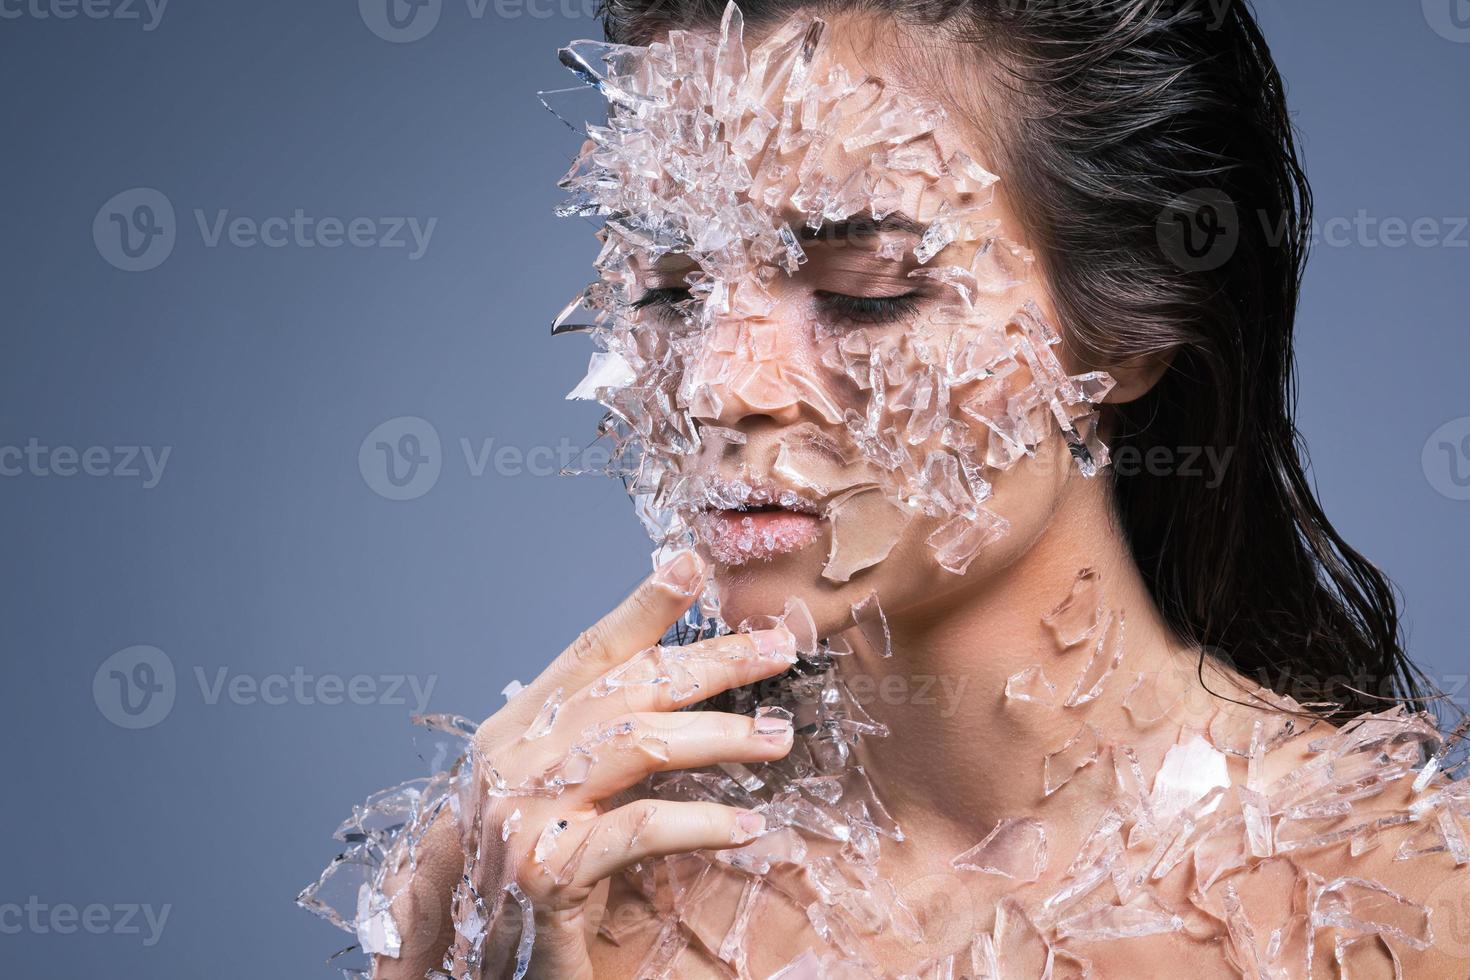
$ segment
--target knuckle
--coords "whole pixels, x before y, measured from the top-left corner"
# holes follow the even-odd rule
[[[667,604],[665,598],[667,594],[652,584],[646,582],[638,587],[628,598],[625,609],[630,616],[641,618],[661,614]]]
[[[631,839],[633,832],[640,827],[645,827],[653,823],[657,818],[659,811],[658,805],[655,801],[644,799],[627,804],[623,809],[619,830],[623,835],[623,839]]]
[[[495,746],[498,741],[497,734],[497,727],[492,723],[494,719],[489,719],[478,726],[471,740],[475,752],[481,756],[488,754]]]
[[[599,665],[606,661],[608,648],[606,628],[599,623],[581,632],[574,640],[568,649],[571,660],[579,664]]]
[[[559,890],[554,878],[527,858],[517,865],[513,877],[516,883],[527,897],[536,905],[542,905],[552,902]]]
[[[488,731],[482,731],[476,733],[471,742],[468,757],[468,761],[478,773],[481,778],[487,775],[487,768],[494,765],[494,757],[498,747],[499,738],[493,733]]]

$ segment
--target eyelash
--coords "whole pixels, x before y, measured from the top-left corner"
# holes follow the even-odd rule
[[[817,291],[814,295],[825,312],[852,324],[869,325],[899,322],[915,313],[919,305],[920,293],[914,292],[895,296],[861,297],[822,291]]]
[[[633,309],[638,310],[649,308],[663,308],[672,310],[675,304],[689,300],[692,296],[687,288],[667,287],[646,290],[641,297],[631,304]]]
[[[920,293],[914,292],[895,296],[863,297],[817,290],[814,295],[823,312],[852,324],[869,325],[897,322],[913,314],[918,309]],[[679,314],[676,305],[691,298],[688,289],[671,287],[648,290],[632,304],[634,310],[653,309],[658,312],[674,315]]]

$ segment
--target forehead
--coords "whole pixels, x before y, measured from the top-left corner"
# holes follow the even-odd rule
[[[881,219],[896,213],[928,224],[948,216],[961,226],[993,200],[995,180],[968,139],[937,99],[900,82],[884,63],[862,22],[844,16],[835,25],[799,17],[747,39],[738,10],[731,6],[718,30],[674,31],[644,48],[583,43],[563,51],[563,60],[606,95],[611,106],[607,125],[588,127],[595,145],[568,178],[608,220],[611,237],[637,252],[710,257],[714,276],[740,272],[734,242],[758,238],[756,263],[778,263],[802,232],[863,215]]]

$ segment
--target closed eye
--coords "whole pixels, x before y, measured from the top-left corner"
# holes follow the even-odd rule
[[[636,300],[631,304],[635,311],[650,310],[652,315],[659,319],[676,323],[689,317],[692,313],[687,305],[692,301],[692,295],[689,289],[684,287],[665,287],[648,289]]]
[[[859,296],[820,290],[813,293],[819,311],[826,316],[857,325],[871,325],[897,322],[917,312],[922,293],[916,291],[892,296]],[[663,287],[646,290],[632,305],[635,310],[651,309],[662,316],[685,316],[687,311],[684,305],[692,300],[692,294],[687,287]]]
[[[676,288],[658,288],[646,290],[639,299],[632,304],[635,309],[642,309],[655,306],[669,306],[691,299],[690,289],[678,287]]]
[[[896,322],[914,314],[918,309],[921,293],[913,292],[891,296],[859,296],[823,291],[817,291],[814,295],[820,310],[827,315],[844,320],[853,324],[866,325]]]

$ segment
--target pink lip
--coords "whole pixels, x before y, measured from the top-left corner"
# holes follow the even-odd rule
[[[788,510],[766,510],[756,511],[720,510],[707,512],[698,523],[701,538],[706,542],[714,559],[724,565],[737,565],[757,559],[766,559],[800,550],[815,542],[820,533],[822,518],[818,515]]]
[[[733,479],[720,476],[703,477],[695,496],[690,502],[699,510],[712,512],[729,509],[739,511],[752,508],[777,506],[788,511],[810,514],[819,514],[822,508],[819,500],[811,496],[779,486],[766,480],[745,476]]]

